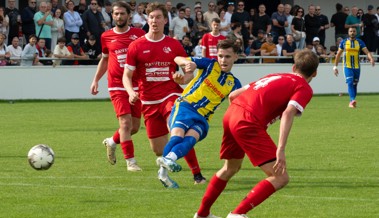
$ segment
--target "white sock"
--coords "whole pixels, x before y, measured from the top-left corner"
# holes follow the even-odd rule
[[[173,152],[169,152],[168,155],[165,156],[165,157],[170,159],[174,161],[178,160],[177,159],[177,155]]]
[[[113,137],[109,137],[111,138],[107,138],[107,141],[110,146],[116,146],[117,145],[113,139]]]

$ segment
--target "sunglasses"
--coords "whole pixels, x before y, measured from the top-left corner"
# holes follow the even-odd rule
[[[91,3],[91,5],[97,5],[97,3]]]

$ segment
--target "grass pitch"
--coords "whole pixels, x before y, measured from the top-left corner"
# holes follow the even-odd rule
[[[50,101],[32,102],[17,101],[12,104],[4,101],[0,103],[0,202],[0,217],[76,217],[181,218],[192,217],[199,205],[206,185],[194,186],[191,174],[183,160],[178,161],[184,168],[182,172],[169,175],[180,184],[180,190],[169,190],[164,188],[157,179],[157,168],[154,155],[149,146],[144,127],[134,137],[136,159],[144,171],[135,173],[127,172],[120,147],[117,151],[118,163],[113,166],[107,163],[105,149],[101,143],[104,138],[111,136],[117,127],[117,123],[110,101]],[[379,211],[379,138],[379,95],[360,95],[358,99],[358,109],[348,109],[348,96],[315,96],[301,118],[296,119],[287,146],[287,157],[288,169],[291,180],[288,186],[276,193],[248,214],[250,217],[313,218],[344,217],[378,217]],[[213,214],[225,217],[245,196],[254,184],[265,177],[260,169],[252,167],[246,158],[242,170],[232,180],[212,208]],[[224,164],[218,157],[222,131],[221,121],[228,104],[223,104],[213,118],[208,137],[195,146],[203,174],[208,179]],[[54,165],[48,171],[37,171],[29,167],[26,156],[28,151],[34,144],[47,144],[55,150],[56,157]],[[277,141],[279,121],[268,129],[274,140]]]

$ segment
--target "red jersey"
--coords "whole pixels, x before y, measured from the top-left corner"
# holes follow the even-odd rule
[[[286,107],[290,104],[296,107],[300,115],[311,99],[313,94],[312,88],[304,78],[298,74],[292,73],[285,73],[281,74],[271,74],[256,81],[249,84],[251,86],[231,103],[241,106],[247,111],[251,112],[251,114],[258,123],[266,128],[280,118]]]
[[[186,57],[187,55],[184,49],[178,40],[165,36],[161,40],[153,41],[143,36],[129,45],[126,67],[134,71],[133,76],[137,75],[139,82],[139,88],[140,98],[143,104],[159,104],[169,97],[175,95],[180,96],[183,90],[180,85],[174,82],[172,75],[176,70],[177,66],[174,60],[175,57],[180,56]]]
[[[125,90],[123,85],[122,80],[125,64],[127,54],[130,43],[134,41],[145,34],[145,33],[142,29],[130,27],[124,32],[116,32],[114,28],[111,29],[105,32],[101,35],[102,52],[105,57],[109,56],[108,59],[108,90]],[[133,81],[133,85],[137,88],[137,82]]]
[[[214,36],[210,33],[208,33],[204,35],[202,39],[202,46],[206,48],[206,57],[209,58],[213,58],[217,59],[217,45],[220,40],[225,40],[226,38],[226,37],[220,34],[216,36]]]

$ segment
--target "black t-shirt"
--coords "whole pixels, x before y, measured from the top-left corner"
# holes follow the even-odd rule
[[[253,20],[253,35],[256,36],[258,35],[258,30],[261,30],[259,29],[266,31],[268,25],[271,25],[271,18],[266,14],[260,17],[258,13],[257,15],[253,17],[252,22]]]
[[[347,34],[348,32],[348,31],[345,27],[345,22],[348,15],[346,13],[342,12],[337,12],[337,13],[332,15],[331,22],[332,23],[334,24],[335,28],[335,34]]]
[[[294,28],[295,30],[305,32],[305,23],[304,19],[296,17],[294,17],[292,21],[291,25],[294,25]]]

